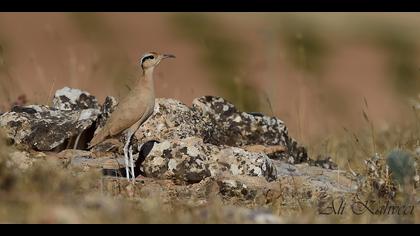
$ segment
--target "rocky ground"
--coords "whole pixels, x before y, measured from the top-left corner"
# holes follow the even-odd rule
[[[189,206],[198,222],[210,222],[209,206],[218,205],[222,210],[218,213],[223,222],[280,223],[288,221],[275,213],[294,212],[308,210],[314,212],[333,199],[340,197],[352,199],[367,185],[372,186],[383,198],[394,199],[397,191],[395,186],[388,181],[388,170],[384,171],[380,156],[366,161],[368,175],[362,175],[351,170],[342,170],[329,158],[312,159],[305,148],[289,135],[286,125],[279,119],[258,113],[247,113],[237,110],[234,105],[219,97],[207,96],[196,98],[189,107],[174,99],[157,99],[153,115],[144,123],[135,135],[133,143],[137,177],[135,183],[129,183],[123,176],[124,161],[122,151],[124,135],[110,139],[90,150],[87,149],[88,143],[96,131],[102,127],[118,102],[114,97],[107,97],[104,104],[99,104],[96,98],[88,93],[77,89],[66,88],[56,91],[51,106],[40,105],[18,106],[0,116],[0,125],[4,130],[9,145],[13,145],[14,149],[8,157],[17,169],[30,170],[41,163],[53,161],[54,165],[64,170],[71,170],[72,175],[95,173],[100,177],[91,188],[104,197],[131,199],[140,202],[158,198],[161,205],[175,204]],[[416,188],[419,181],[416,167],[410,176]],[[70,218],[69,222],[79,222]],[[419,202],[418,196],[414,201]]]

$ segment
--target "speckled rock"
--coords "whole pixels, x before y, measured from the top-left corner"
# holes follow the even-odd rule
[[[246,200],[250,200],[254,199],[257,195],[257,189],[253,188],[249,188],[246,184],[246,183],[236,180],[232,179],[223,179],[218,181],[219,190],[220,194],[226,197],[231,198],[233,197],[242,198]]]
[[[247,145],[281,145],[286,147],[286,151],[281,151],[269,154],[269,158],[284,159],[292,163],[299,163],[308,161],[308,156],[305,148],[299,145],[293,138],[289,137],[287,128],[282,121],[274,117],[254,115],[239,111],[230,103],[219,97],[206,96],[195,99],[191,108],[174,99],[156,99],[156,103],[154,112],[151,116],[140,128],[136,134],[137,138],[141,143],[150,140],[164,140],[181,139],[189,137],[199,137],[203,138],[204,142],[218,146],[222,145],[236,147],[241,147]]]
[[[317,205],[326,198],[342,197],[351,198],[357,192],[358,188],[357,183],[347,176],[347,173],[343,171],[331,170],[305,164],[292,165],[280,160],[272,160],[277,172],[278,177],[277,180],[268,182],[267,180],[261,177],[253,177],[242,175],[235,176],[231,175],[223,175],[211,179],[217,183],[217,187],[214,191],[218,192],[225,203],[230,203],[241,202],[241,205],[254,206],[259,205],[264,206],[273,204],[277,207],[282,208],[288,211],[292,210],[301,211],[302,207],[312,208]]]
[[[30,105],[32,106],[18,107],[14,107],[12,111],[4,114],[0,118],[0,126],[5,128],[8,138],[12,139],[17,144],[21,144],[33,149],[41,151],[49,151],[58,148],[66,148],[61,146],[68,144],[71,139],[76,137],[93,125],[99,114],[99,110],[95,109],[88,109],[72,111],[60,110],[42,105]]]
[[[54,96],[51,107],[43,105],[17,106],[13,107],[12,111],[4,114],[0,116],[0,126],[5,127],[9,138],[13,140],[17,144],[21,144],[29,148],[41,151],[60,151],[67,148],[86,148],[88,140],[97,126],[103,124],[110,114],[117,103],[115,98],[107,97],[103,106],[99,105],[96,98],[87,92],[82,90],[65,87],[65,88],[57,90]]]
[[[202,139],[193,137],[184,139],[166,141],[156,144],[143,163],[143,168],[146,176],[163,179],[174,179],[189,183],[195,183],[200,181],[207,177],[216,176],[224,172],[227,172],[232,175],[242,175],[262,177],[266,178],[268,181],[275,180],[277,176],[276,170],[272,164],[271,160],[264,154],[260,153],[251,153],[236,147],[222,146],[218,146],[208,143],[204,143]]]
[[[141,177],[137,179],[137,184],[136,195],[139,199],[158,196],[162,199],[173,199],[177,201],[187,201],[193,205],[201,208],[211,205],[220,201],[225,208],[230,205],[239,206],[255,209],[271,206],[282,211],[293,212],[291,211],[301,212],[303,207],[316,210],[319,203],[331,198],[344,197],[351,199],[358,190],[354,188],[356,184],[345,176],[345,172],[340,172],[321,168],[304,164],[291,165],[278,160],[272,160],[279,169],[277,180],[268,182],[265,178],[242,175],[231,175],[227,173],[214,177],[209,177],[204,179],[198,183],[188,184],[180,184],[175,181],[164,179]],[[113,190],[122,184],[129,184],[128,182],[115,180],[114,178],[105,178],[105,181],[119,181],[109,187]],[[119,188],[120,194],[126,194],[124,186]]]
[[[138,140],[142,142],[145,142],[149,140],[165,140],[180,139],[190,137],[200,137],[203,127],[203,122],[200,115],[196,113],[183,103],[173,99],[166,99],[158,98],[155,102],[154,112],[151,116],[139,129],[135,134]]]
[[[328,156],[324,156],[318,155],[317,159],[315,160],[310,160],[309,163],[314,166],[318,166],[327,169],[337,170],[338,169],[338,165],[332,161],[332,157]]]
[[[63,87],[65,88],[57,90],[55,94],[53,99],[53,103],[52,107],[59,110],[66,110],[70,111],[70,110],[93,109],[99,109],[99,105],[96,98],[88,93],[88,92],[77,89],[67,87]]]
[[[205,123],[204,125],[205,129],[202,133],[205,142],[211,143],[217,145],[241,146],[248,145],[281,145],[287,147],[287,152],[273,153],[272,158],[279,158],[286,159],[291,163],[299,163],[308,161],[308,156],[305,148],[297,144],[295,140],[288,135],[288,131],[283,121],[279,120],[278,118],[258,115],[254,115],[244,112],[238,111],[235,106],[222,98],[211,96],[205,96],[193,100],[193,109],[197,111],[201,114],[202,119]]]
[[[206,96],[193,100],[193,109],[199,112],[202,116],[207,128],[205,131],[205,141],[217,145],[242,146],[252,144],[264,144],[268,145],[285,144],[287,139],[287,128],[281,120],[272,117],[253,115],[243,112],[238,111],[234,105],[219,97]]]
[[[115,98],[111,96],[107,96],[104,103],[101,108],[101,112],[98,118],[96,127],[97,129],[102,127],[105,125],[106,121],[111,115],[111,114],[114,110],[118,104],[118,102]]]

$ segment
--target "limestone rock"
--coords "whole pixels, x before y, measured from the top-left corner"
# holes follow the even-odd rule
[[[158,98],[155,102],[154,112],[151,116],[139,129],[135,134],[138,140],[142,143],[151,140],[159,140],[161,141],[175,139],[180,139],[190,137],[200,137],[202,129],[202,121],[200,116],[183,103],[173,99],[166,99]]]
[[[111,114],[114,110],[118,104],[118,102],[115,98],[111,96],[107,96],[104,103],[101,108],[101,113],[98,118],[97,123],[97,128],[99,128],[103,127],[105,125],[106,121],[111,115]],[[100,129],[96,129],[98,130]]]
[[[283,146],[283,148],[269,154],[269,158],[283,159],[287,160],[291,163],[299,163],[309,161],[305,148],[299,145],[293,138],[289,137],[287,128],[282,121],[274,117],[254,115],[239,111],[230,103],[219,97],[206,96],[195,99],[191,108],[173,99],[157,99],[154,112],[151,116],[140,128],[136,134],[137,139],[142,143],[150,140],[157,140],[161,141],[191,137],[202,137],[204,142],[218,146],[224,145],[235,147],[239,147],[253,145],[276,146]]]
[[[135,135],[139,147],[146,143],[156,143],[148,148],[148,155],[140,155],[137,149],[133,154],[142,156],[140,161],[144,174],[150,177],[165,179],[173,179],[189,183],[199,182],[207,177],[213,177],[225,172],[235,176],[241,175],[248,176],[262,177],[269,181],[277,180],[277,170],[274,166],[271,159],[281,159],[293,164],[308,162],[307,151],[288,135],[288,130],[282,121],[274,117],[269,117],[262,114],[242,112],[236,109],[234,105],[219,97],[207,96],[195,99],[191,108],[174,99],[156,99],[156,104],[152,116],[143,124]],[[112,113],[118,102],[114,97],[107,97],[103,106],[98,105],[96,98],[88,93],[80,90],[66,87],[55,92],[52,107],[40,105],[24,106],[17,106],[11,111],[0,116],[0,125],[6,128],[7,134],[15,143],[27,145],[29,148],[41,151],[61,151],[68,148],[72,148],[77,139],[81,144],[80,149],[85,148],[95,130],[103,126]],[[91,166],[101,166],[103,161],[90,158],[93,153],[84,155],[73,158],[71,164],[76,166],[87,162]],[[97,152],[119,152],[114,143],[110,148],[94,150]]]
[[[41,151],[62,150],[74,144],[80,134],[79,140],[82,148],[87,145],[82,145],[87,143],[85,135],[96,121],[100,113],[99,106],[95,98],[88,93],[77,89],[71,89],[66,87],[56,92],[53,101],[53,107],[42,105],[16,106],[10,111],[0,116],[0,126],[5,128],[8,138],[12,139],[14,143],[23,145],[29,148]]]
[[[96,98],[87,92],[77,89],[66,87],[56,91],[53,100],[53,108],[60,110],[66,110],[70,111],[70,110],[93,109],[100,109]]]
[[[216,176],[224,172],[227,172],[233,175],[243,175],[263,177],[270,181],[277,178],[276,170],[270,160],[265,154],[259,153],[251,153],[237,147],[221,146],[205,143],[199,138],[187,138],[178,140],[166,141],[155,145],[143,163],[143,166],[146,176],[163,179],[175,179],[189,183],[195,183],[200,181],[207,177]]]
[[[219,97],[206,96],[193,100],[193,109],[199,112],[203,118],[203,120],[208,128],[206,131],[206,142],[218,145],[241,146],[255,144],[277,145],[286,143],[287,129],[282,121],[273,117],[251,115],[247,113],[238,111],[234,105]]]
[[[243,198],[246,200],[250,200],[255,199],[255,198],[257,194],[257,189],[253,188],[249,188],[245,183],[237,180],[231,179],[223,179],[218,182],[219,188],[221,190],[219,190],[222,195],[226,197],[233,198],[231,197]]]

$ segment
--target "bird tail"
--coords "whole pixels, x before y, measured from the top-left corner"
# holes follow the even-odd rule
[[[96,134],[94,136],[90,142],[88,146],[89,149],[97,145],[102,142],[109,136],[107,131],[108,130],[104,129],[105,127],[101,130]]]

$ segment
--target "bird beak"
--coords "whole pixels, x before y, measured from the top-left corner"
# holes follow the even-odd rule
[[[170,54],[163,54],[162,57],[162,59],[171,58],[176,58],[174,55]]]

